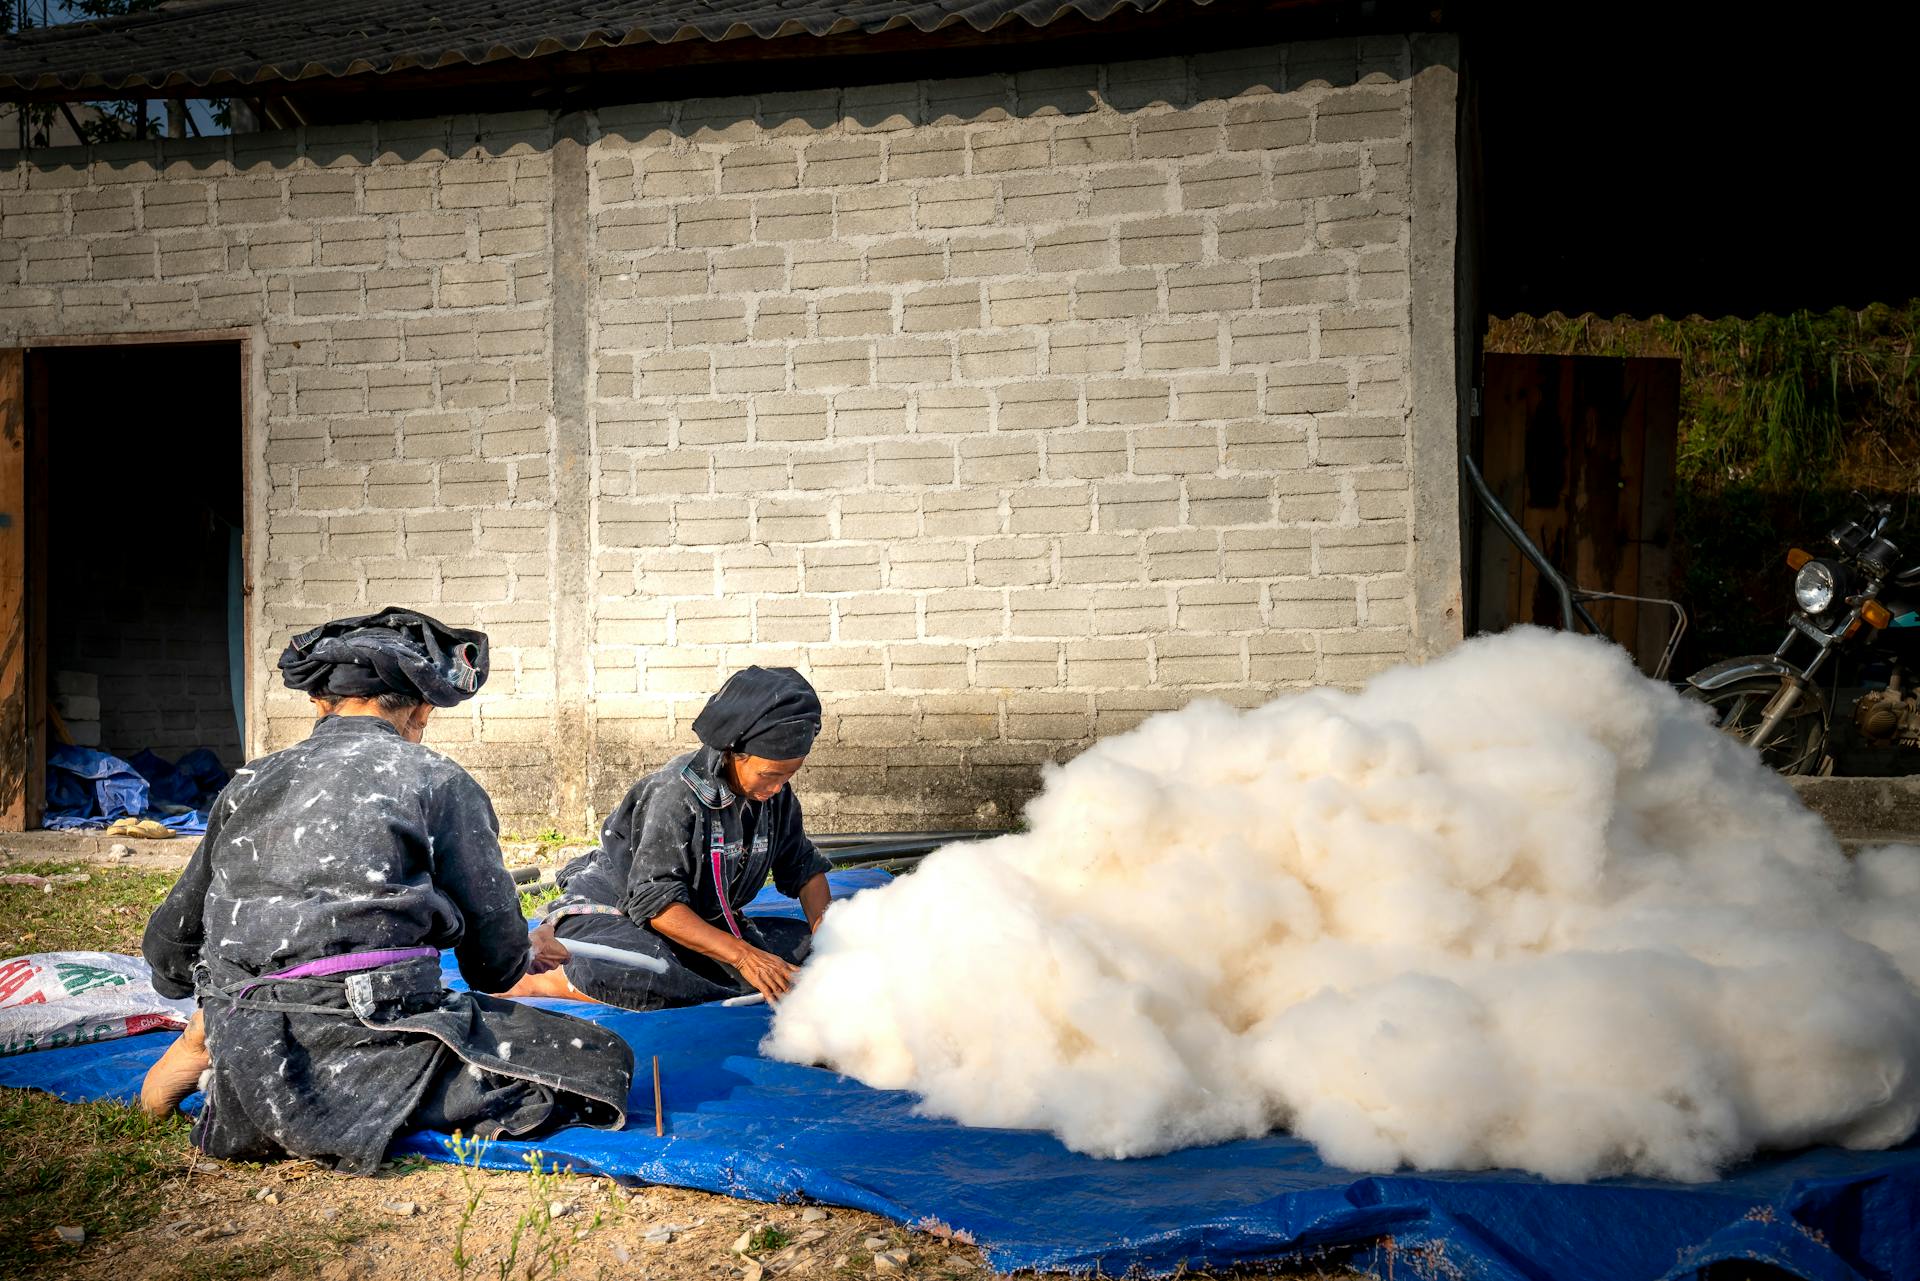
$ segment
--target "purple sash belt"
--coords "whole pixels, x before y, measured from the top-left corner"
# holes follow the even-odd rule
[[[254,989],[267,983],[282,980],[325,977],[339,974],[365,971],[410,960],[439,956],[439,949],[428,946],[386,949],[338,954],[301,964],[279,972],[260,976],[240,992],[242,1000]]]

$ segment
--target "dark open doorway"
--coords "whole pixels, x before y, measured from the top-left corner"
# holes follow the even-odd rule
[[[45,754],[64,743],[95,748],[127,761],[147,750],[169,761],[204,747],[229,771],[243,759],[245,734],[241,659],[244,499],[242,350],[236,341],[47,347],[26,352],[22,370],[25,427],[20,476],[25,572],[22,684],[28,694],[21,725],[27,778],[17,824],[39,826],[45,799]]]

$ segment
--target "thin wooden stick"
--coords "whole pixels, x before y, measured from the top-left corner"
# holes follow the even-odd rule
[[[664,1137],[660,1070],[658,1055],[653,1055],[652,1060],[652,1069],[655,1121],[655,1131],[657,1137]]]

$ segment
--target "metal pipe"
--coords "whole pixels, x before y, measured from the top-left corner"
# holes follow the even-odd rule
[[[816,847],[825,850],[865,844],[904,842],[917,842],[931,845],[948,843],[961,840],[982,839],[1004,834],[1002,831],[968,831],[837,833],[815,835],[811,838]]]
[[[1601,634],[1601,629],[1584,608],[1577,603],[1571,587],[1494,495],[1477,465],[1470,457],[1463,453],[1461,457],[1462,469],[1487,513],[1536,569],[1553,587],[1560,600],[1564,631],[1576,631],[1575,618],[1582,620],[1593,634]]]
[[[1651,675],[1654,680],[1664,680],[1689,625],[1689,618],[1683,606],[1677,601],[1665,598],[1655,598],[1607,592],[1592,592],[1582,591],[1579,595],[1580,600],[1613,600],[1665,606],[1673,611],[1677,620],[1666,646]]]
[[[820,851],[828,860],[835,863],[856,862],[871,862],[889,858],[926,855],[943,846],[930,843],[888,843],[869,846],[859,846]]]
[[[1805,681],[1792,678],[1783,678],[1781,688],[1772,698],[1763,712],[1763,721],[1755,730],[1750,742],[1755,751],[1763,751],[1781,724],[1797,703],[1805,690]]]

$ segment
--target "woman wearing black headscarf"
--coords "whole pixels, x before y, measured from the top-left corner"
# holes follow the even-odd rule
[[[784,995],[828,904],[827,863],[804,833],[800,806],[790,786],[820,729],[821,703],[809,683],[793,669],[752,667],[732,675],[692,724],[703,747],[675,758],[635,784],[606,824],[599,849],[569,864],[558,877],[564,896],[551,904],[537,938],[581,941],[638,952],[664,963],[664,972],[575,955],[562,968],[523,979],[508,995],[583,998],[638,1010],[702,1003],[757,991],[774,1001]],[[807,921],[745,916],[743,909],[763,887],[770,871],[779,891],[800,901]]]
[[[493,997],[444,990],[438,952],[451,946],[463,977],[476,992],[496,990],[565,958],[557,951],[535,956],[498,844],[496,820],[487,794],[461,767],[420,744],[431,713],[472,696],[488,675],[487,637],[391,608],[376,615],[339,620],[297,636],[279,659],[285,682],[310,696],[319,718],[308,739],[242,768],[210,809],[208,830],[176,886],[148,923],[143,946],[156,990],[170,997],[199,996],[202,1011],[147,1077],[142,1106],[163,1114],[198,1086],[206,1095],[193,1140],[214,1156],[264,1161],[287,1155],[331,1160],[348,1172],[372,1173],[397,1133],[421,1126],[526,1138],[572,1122],[619,1128],[631,1077],[632,1053],[620,1038],[584,1021]]]

